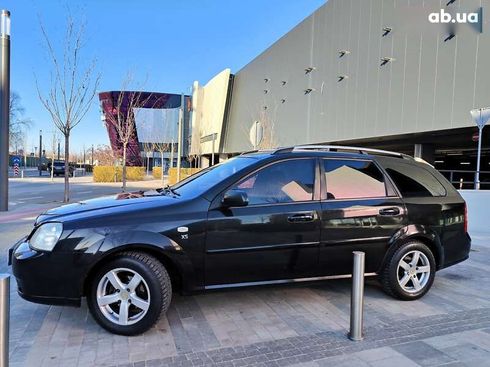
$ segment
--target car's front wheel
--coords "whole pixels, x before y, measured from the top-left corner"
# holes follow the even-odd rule
[[[420,298],[428,292],[432,285],[434,280],[436,267],[434,256],[430,249],[423,243],[418,241],[411,241],[404,244],[393,253],[380,276],[382,285],[385,292],[390,295],[403,300],[414,300]]]
[[[164,266],[154,257],[144,253],[136,252],[124,252],[119,254],[112,260],[101,267],[92,279],[88,300],[88,306],[95,320],[103,327],[111,332],[123,335],[134,335],[142,333],[152,327],[167,310],[171,299],[172,291],[170,278]]]

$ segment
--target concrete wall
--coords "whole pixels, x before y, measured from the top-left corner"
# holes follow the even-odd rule
[[[471,236],[490,235],[490,191],[461,190],[460,192],[464,199],[466,200],[468,212],[468,222],[469,232]]]
[[[490,106],[490,26],[488,15],[484,15],[483,33],[478,33],[468,25],[459,25],[455,31],[456,37],[445,42],[445,38],[453,31],[446,26],[433,24],[428,21],[428,15],[433,11],[470,12],[489,4],[488,0],[459,0],[447,6],[447,0],[410,1],[406,0],[329,0],[328,2],[241,70],[235,74],[233,93],[224,150],[231,153],[253,148],[247,136],[254,121],[266,120],[266,124],[273,126],[276,145],[285,145],[355,139],[473,126],[469,112],[472,108]],[[382,57],[391,57],[393,61],[381,66]],[[391,27],[393,31],[383,37],[383,27]],[[349,51],[342,57],[338,57],[341,50]],[[306,68],[314,68],[310,73],[305,72]],[[347,77],[339,82],[339,76]]]

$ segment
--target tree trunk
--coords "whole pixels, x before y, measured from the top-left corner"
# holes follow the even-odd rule
[[[127,149],[127,145],[125,144],[123,144],[123,160],[122,165],[123,163],[122,172],[122,191],[125,192],[126,190],[126,161]]]
[[[69,181],[70,169],[69,162],[69,142],[70,134],[68,131],[65,135],[65,160],[64,165],[65,169],[64,182],[64,202],[67,203],[69,202]]]

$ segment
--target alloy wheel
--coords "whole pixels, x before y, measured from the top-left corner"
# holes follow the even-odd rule
[[[101,278],[98,284],[96,296],[98,306],[103,315],[110,321],[119,325],[131,325],[136,323],[142,319],[146,314],[150,305],[150,293],[148,285],[141,275],[133,270],[126,268],[117,268],[109,271]]]
[[[398,264],[397,271],[397,279],[399,284],[403,290],[409,293],[416,293],[422,290],[428,283],[430,276],[431,268],[429,260],[423,252],[416,250],[407,253],[402,257]]]

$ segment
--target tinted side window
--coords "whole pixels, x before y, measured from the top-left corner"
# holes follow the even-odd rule
[[[315,173],[315,161],[310,159],[298,159],[279,162],[266,167],[247,177],[234,186],[233,189],[240,189],[247,193],[249,200],[249,205],[267,204],[276,203],[284,203],[313,200]]]
[[[446,191],[442,184],[427,170],[424,168],[416,165],[401,163],[395,164],[391,164],[391,163],[385,166],[386,171],[392,179],[403,197],[431,197],[444,196],[446,195]]]
[[[326,178],[327,194],[327,199],[347,199],[368,198],[383,197],[387,196],[383,174],[373,162],[369,161],[339,160],[324,160],[324,166]]]

